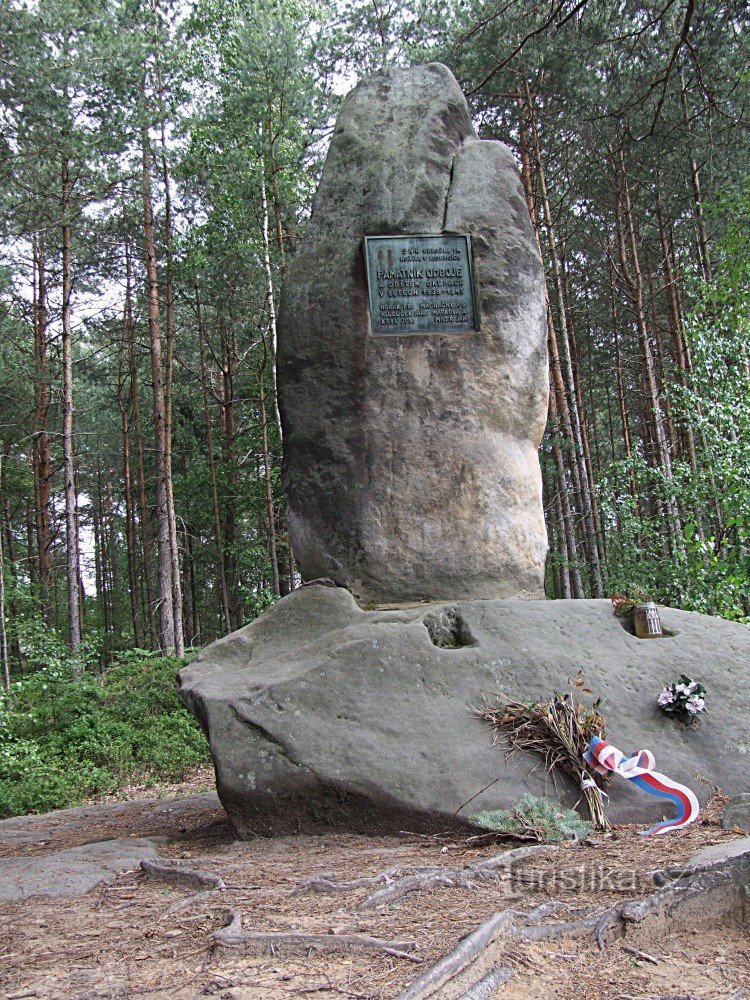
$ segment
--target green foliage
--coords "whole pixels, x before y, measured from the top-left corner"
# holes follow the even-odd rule
[[[671,481],[637,454],[630,463],[613,463],[600,481],[602,511],[608,526],[610,574],[609,590],[632,592],[638,587],[659,602],[744,622],[750,621],[750,251],[750,186],[746,185],[738,194],[724,200],[724,208],[733,220],[726,235],[716,249],[715,278],[696,287],[695,306],[684,331],[692,362],[689,383],[681,386],[676,377],[671,387],[674,420],[678,426],[692,427],[695,444],[695,463],[683,459],[675,463]],[[670,541],[666,499],[671,496],[682,514],[682,537]],[[648,493],[662,501],[646,513],[643,500]],[[636,497],[626,491],[631,472],[639,490]]]
[[[592,828],[591,823],[581,818],[575,810],[567,809],[548,799],[526,794],[510,810],[493,810],[481,812],[471,817],[475,824],[492,831],[526,839],[533,839],[542,842],[558,842],[586,837]]]
[[[74,679],[68,664],[58,660],[13,683],[10,691],[0,695],[0,817],[73,805],[88,797],[112,791],[134,778],[178,781],[190,767],[210,760],[207,744],[199,728],[180,701],[174,678],[181,661],[136,649],[118,659],[117,664],[103,674]]]

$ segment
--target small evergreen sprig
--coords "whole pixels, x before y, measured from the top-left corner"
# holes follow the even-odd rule
[[[511,809],[483,811],[471,817],[475,824],[491,831],[511,837],[542,842],[556,842],[581,839],[592,831],[592,823],[584,819],[574,810],[566,808],[545,798],[537,797],[527,793]]]
[[[694,720],[697,716],[706,712],[706,689],[698,682],[693,680],[685,674],[681,674],[678,680],[669,685],[665,686],[658,698],[658,704],[661,710],[668,714],[680,716],[689,721]]]

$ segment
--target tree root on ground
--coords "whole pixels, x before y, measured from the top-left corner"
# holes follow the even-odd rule
[[[593,939],[603,951],[609,936],[615,939],[627,938],[639,943],[651,942],[676,930],[693,929],[698,926],[747,923],[750,918],[750,852],[741,856],[693,869],[668,886],[645,898],[626,901],[598,916],[546,925],[535,922],[552,910],[551,903],[545,903],[527,915],[507,909],[495,914],[461,940],[456,948],[428,969],[400,994],[397,1000],[435,1000],[448,995],[442,990],[448,983],[452,988],[449,996],[456,997],[457,978],[478,960],[486,958],[489,947],[513,941],[527,942],[584,936]],[[460,1000],[480,1000],[491,995],[492,971],[469,986],[467,991],[460,995]],[[495,953],[494,973],[507,972],[498,966],[504,955]],[[518,926],[518,918],[525,920],[526,926]]]
[[[455,949],[422,974],[419,978],[400,994],[397,1000],[419,1000],[430,996],[436,990],[470,965],[493,942],[499,938],[506,936],[514,921],[514,911],[506,910],[497,913],[481,924],[472,932],[461,940]]]
[[[373,876],[368,876],[346,881],[339,881],[333,876],[325,875],[312,879],[295,889],[293,894],[301,894],[307,892],[331,893],[356,891],[358,889],[389,882],[410,870],[405,867],[392,867]]]
[[[459,868],[444,866],[415,866],[392,867],[375,875],[347,881],[339,881],[327,875],[313,879],[298,888],[295,892],[347,892],[383,883],[383,887],[370,894],[356,908],[361,911],[395,901],[410,893],[424,891],[439,887],[471,889],[479,884],[497,879],[509,872],[532,856],[559,850],[556,845],[535,845],[505,851],[500,854],[465,865]]]
[[[142,860],[139,865],[146,875],[152,878],[158,879],[174,886],[185,886],[205,891],[224,891],[226,886],[222,878],[216,875],[195,869],[156,863],[146,860]]]
[[[512,970],[505,967],[499,967],[492,970],[460,996],[457,1000],[488,1000],[495,995],[498,988],[512,977]]]
[[[212,950],[223,948],[238,951],[245,955],[259,955],[283,953],[288,954],[306,955],[313,951],[327,952],[354,951],[374,954],[385,953],[394,957],[420,962],[420,958],[411,953],[417,948],[417,941],[392,941],[359,934],[343,935],[298,932],[262,932],[242,931],[242,914],[235,910],[229,910],[230,923],[212,934],[211,943]]]
[[[161,920],[207,899],[217,892],[224,892],[227,888],[222,878],[216,875],[195,869],[156,863],[146,860],[141,860],[140,867],[149,878],[157,879],[177,887],[198,888],[198,892],[174,903],[161,916]]]

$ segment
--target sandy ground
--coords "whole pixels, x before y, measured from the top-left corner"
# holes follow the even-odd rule
[[[204,795],[185,800],[162,798],[97,807],[23,820],[24,838],[0,840],[0,855],[31,855],[108,837],[158,836],[161,856],[187,866],[222,875],[227,891],[206,896],[170,913],[197,890],[170,886],[132,869],[76,900],[34,899],[0,905],[0,995],[7,1000],[30,998],[220,997],[224,1000],[256,1000],[305,997],[393,998],[429,964],[456,946],[459,938],[493,913],[508,906],[526,912],[543,901],[560,900],[554,920],[598,914],[624,898],[635,898],[655,891],[649,873],[685,861],[701,847],[734,838],[715,823],[715,807],[693,828],[658,838],[640,838],[632,827],[617,827],[612,836],[536,858],[501,880],[472,889],[438,888],[363,912],[356,909],[369,890],[330,894],[303,891],[308,879],[327,874],[350,880],[398,865],[460,865],[517,845],[507,842],[477,849],[460,839],[409,834],[369,838],[355,835],[301,836],[237,842],[215,798]],[[654,942],[649,952],[653,962],[629,954],[615,941],[602,954],[585,940],[515,945],[506,958],[514,976],[496,995],[511,1000],[612,1000],[670,996],[750,1000],[750,943],[747,926],[689,932]],[[226,923],[229,908],[241,911],[245,930],[302,931],[331,934],[362,933],[392,940],[417,942],[416,962],[390,956],[353,953],[243,956],[211,948],[211,935]],[[184,792],[205,787],[201,775],[179,787]]]

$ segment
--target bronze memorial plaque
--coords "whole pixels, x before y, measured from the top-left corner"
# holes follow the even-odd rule
[[[466,234],[441,234],[365,237],[365,258],[369,295],[371,330],[374,335],[457,333],[477,331],[470,239]]]

